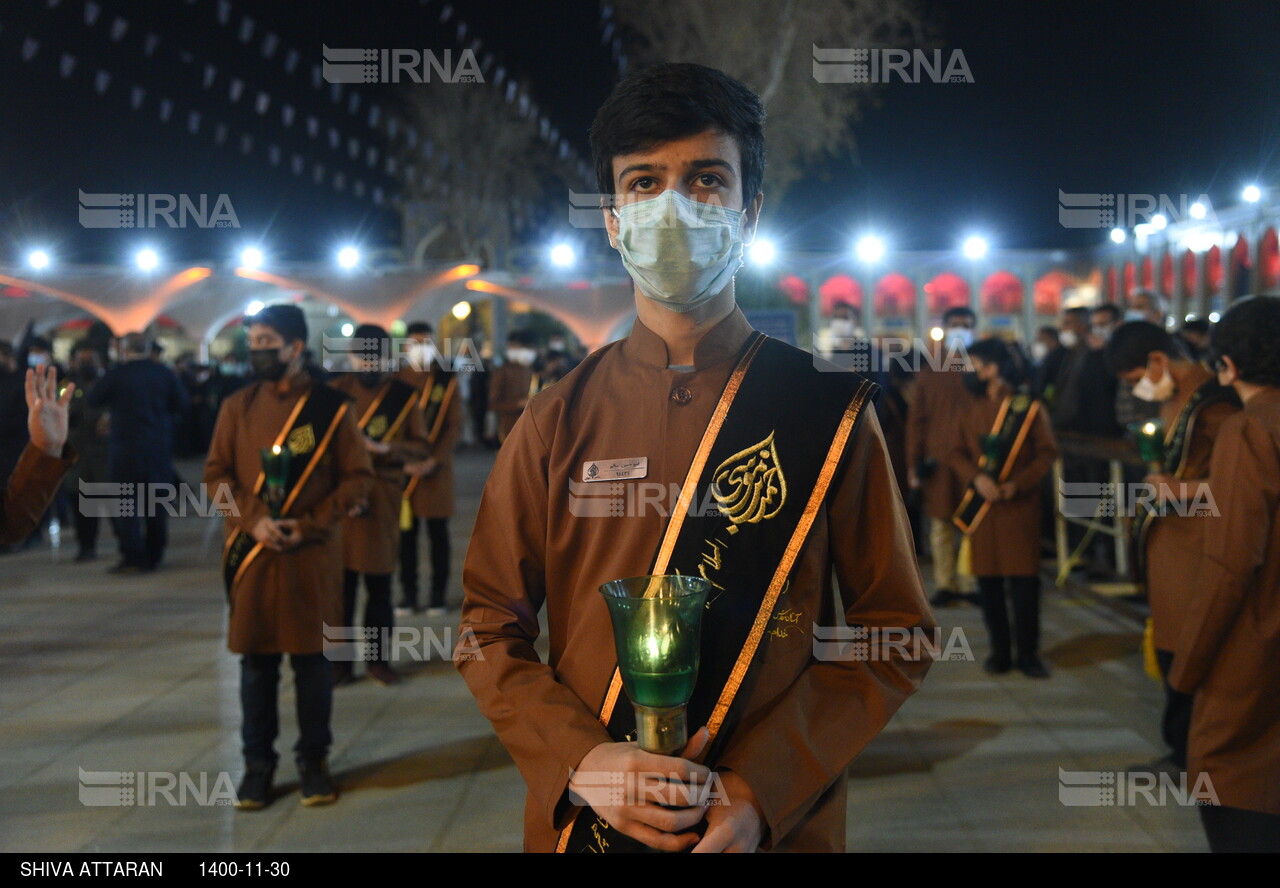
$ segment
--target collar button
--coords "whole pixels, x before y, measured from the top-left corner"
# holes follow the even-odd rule
[[[682,406],[690,403],[693,398],[693,393],[686,387],[681,385],[672,389],[670,396],[671,400],[677,404]]]

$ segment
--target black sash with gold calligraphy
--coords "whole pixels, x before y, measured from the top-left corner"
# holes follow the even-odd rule
[[[990,433],[996,440],[996,453],[983,453],[979,461],[979,469],[998,483],[1007,481],[1023,445],[1035,421],[1040,408],[1039,402],[1026,393],[1019,393],[1006,398],[1002,404]],[[971,482],[951,521],[966,535],[972,534],[989,511],[990,505]]]
[[[456,396],[457,381],[455,375],[438,367],[433,367],[430,376],[417,398],[417,405],[423,412],[429,443],[433,447],[439,438],[446,420],[451,399]],[[403,496],[406,500],[412,497],[423,476],[411,476],[406,485]]]
[[[691,465],[649,573],[699,575],[713,583],[703,623],[698,679],[686,713],[690,732],[706,724],[712,739],[703,763],[714,768],[742,712],[735,702],[746,699],[767,638],[767,626],[826,493],[846,445],[878,387],[854,373],[817,371],[809,354],[757,333],[748,341],[718,403]],[[612,829],[589,809],[582,809],[562,833],[557,851],[581,852],[652,850]],[[634,715],[616,667],[599,716],[613,738],[622,742],[635,732]],[[713,510],[696,507],[714,501]]]
[[[339,422],[351,403],[346,395],[328,386],[316,383],[301,397],[274,440],[274,445],[288,449],[292,455],[289,474],[285,486],[285,497],[281,510],[281,517],[287,517],[298,493],[311,475],[328,447]],[[241,529],[231,537],[224,550],[223,567],[224,583],[229,602],[236,582],[264,546]],[[260,471],[253,489],[254,496],[265,497],[265,473]]]
[[[1215,403],[1229,403],[1239,406],[1239,399],[1232,388],[1219,385],[1213,377],[1200,384],[1179,412],[1175,421],[1166,433],[1164,466],[1167,473],[1179,480],[1194,480],[1187,477],[1190,446],[1196,420],[1204,408]],[[1145,499],[1138,504],[1139,508],[1130,526],[1132,554],[1136,581],[1141,582],[1145,580],[1147,534],[1160,513]]]
[[[357,423],[359,429],[370,439],[377,442],[388,442],[395,439],[409,416],[411,410],[415,408],[418,392],[413,386],[394,378],[388,378],[377,395]]]

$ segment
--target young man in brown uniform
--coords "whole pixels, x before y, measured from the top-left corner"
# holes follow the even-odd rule
[[[343,626],[378,630],[378,658],[367,662],[366,675],[385,687],[399,682],[399,676],[388,662],[385,646],[394,627],[391,584],[398,557],[404,466],[425,457],[427,450],[427,431],[418,403],[419,392],[410,384],[391,375],[390,335],[382,327],[365,324],[356,328],[352,339],[369,347],[370,356],[354,357],[352,371],[338,374],[329,384],[352,400],[352,412],[372,460],[376,480],[363,507],[346,516],[343,523]],[[335,685],[352,679],[352,660],[344,659],[334,664]],[[367,597],[362,619],[355,623],[359,576],[363,575]]]
[[[425,523],[430,547],[432,577],[427,612],[429,616],[442,616],[447,606],[446,594],[451,564],[451,550],[448,522],[454,511],[453,456],[463,431],[462,397],[457,379],[444,358],[431,345],[432,327],[424,322],[416,322],[408,326],[408,335],[417,341],[420,351],[417,359],[398,373],[399,378],[414,386],[418,393],[417,403],[427,431],[427,447],[423,458],[403,465],[404,497],[408,500],[407,513],[402,505],[400,532],[400,575],[402,591],[396,613],[407,615],[419,611],[418,542],[420,526]]]
[[[1219,804],[1199,808],[1212,851],[1275,851],[1280,848],[1280,669],[1276,669],[1280,640],[1280,348],[1280,298],[1259,297],[1235,303],[1211,333],[1211,353],[1220,383],[1234,387],[1245,407],[1224,422],[1215,442],[1209,475],[1211,491],[1220,516],[1206,521],[1199,579],[1178,639],[1169,683],[1178,691],[1195,695],[1189,747],[1188,782],[1207,773]]]
[[[537,356],[534,338],[530,332],[517,330],[508,335],[504,363],[492,373],[489,391],[489,406],[494,412],[497,420],[498,438],[500,444],[504,441],[523,412],[535,387],[533,366]]]
[[[934,364],[922,367],[916,378],[913,400],[907,415],[907,451],[908,483],[912,489],[922,489],[929,536],[935,589],[931,604],[942,606],[972,591],[973,577],[959,574],[957,554],[959,536],[951,518],[964,492],[964,485],[956,476],[949,462],[958,424],[976,398],[962,385],[962,367],[950,368],[947,363],[954,356],[962,363],[967,357],[967,348],[973,344],[974,313],[968,308],[955,307],[943,314],[944,339],[935,345]]]
[[[1058,452],[1044,405],[1019,388],[1024,380],[1009,348],[1000,339],[986,338],[969,349],[972,372],[964,374],[964,382],[976,396],[956,427],[950,464],[967,489],[952,519],[970,540],[972,570],[979,587],[979,599],[993,652],[984,664],[988,673],[1002,674],[1015,666],[1030,678],[1046,678],[1049,674],[1039,655],[1041,481],[1051,468]],[[1012,639],[1005,593],[1011,598],[1014,620]]]
[[[59,398],[56,369],[50,365],[27,370],[25,381],[29,440],[10,476],[0,488],[0,546],[21,542],[30,535],[48,508],[62,479],[76,460],[75,450],[66,444],[68,432],[68,406],[75,392],[75,383],[68,384]]]
[[[277,757],[273,745],[278,732],[277,688],[282,655],[288,654],[294,672],[300,737],[295,748],[304,805],[326,804],[337,797],[327,766],[332,695],[331,663],[325,656],[323,627],[343,625],[341,522],[347,511],[366,498],[374,472],[346,397],[311,378],[303,362],[308,328],[300,308],[288,305],[271,305],[245,320],[256,381],[227,397],[219,411],[205,469],[205,484],[228,490],[237,508],[227,518],[223,570],[230,608],[228,648],[241,656],[242,741],[247,770],[238,793],[238,807],[251,810],[268,804]],[[269,461],[273,478],[265,477]]]
[[[849,659],[815,656],[815,629],[839,625],[933,630],[903,505],[871,402],[874,386],[752,330],[734,301],[732,278],[759,216],[763,170],[763,107],[752,91],[720,72],[694,64],[658,65],[624,79],[601,109],[591,130],[599,189],[609,196],[604,223],[634,282],[638,318],[628,338],[596,351],[555,385],[534,397],[500,451],[484,493],[464,571],[463,626],[479,649],[459,658],[458,667],[528,783],[523,840],[528,851],[618,851],[648,846],[670,851],[839,850],[845,846],[845,769],[921,682],[929,661],[900,655]],[[711,582],[698,678],[688,716],[693,738],[680,756],[653,756],[627,741],[631,708],[620,693],[611,623],[599,586],[618,577],[674,573],[702,575]],[[575,807],[573,799],[589,798],[574,774],[608,774],[622,785],[655,773],[676,776],[672,783],[718,778],[724,804],[672,808],[634,797]],[[542,664],[534,648],[544,603],[550,630],[550,662]],[[717,508],[700,508],[710,490]]]
[[[1172,752],[1156,766],[1171,765],[1175,772],[1184,772],[1193,699],[1170,688],[1167,679],[1187,611],[1199,588],[1196,581],[1208,518],[1194,514],[1194,505],[1203,501],[1215,440],[1224,422],[1239,410],[1239,401],[1232,389],[1220,385],[1208,368],[1187,358],[1168,331],[1147,321],[1131,321],[1115,329],[1106,346],[1108,367],[1143,402],[1157,405],[1165,433],[1165,455],[1160,473],[1146,478],[1156,496],[1171,506],[1158,515],[1154,504],[1140,506],[1133,524],[1137,566],[1147,589],[1157,663],[1165,679],[1166,695],[1161,734]]]

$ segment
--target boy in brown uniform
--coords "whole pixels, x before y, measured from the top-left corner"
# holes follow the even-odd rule
[[[360,325],[352,337],[371,346],[379,357],[355,358],[352,372],[340,373],[329,384],[352,400],[352,411],[377,477],[364,506],[343,520],[344,626],[355,627],[358,580],[363,573],[367,599],[360,627],[378,630],[379,659],[367,663],[367,676],[386,687],[401,680],[386,659],[385,645],[395,624],[390,590],[398,555],[404,466],[427,455],[427,431],[418,403],[418,392],[412,385],[391,375],[383,361],[390,362],[390,335],[377,325]],[[352,679],[352,661],[344,660],[334,666],[336,685]]]
[[[241,656],[242,741],[247,770],[238,793],[238,807],[251,810],[268,804],[277,757],[273,745],[278,732],[278,683],[282,655],[288,654],[294,672],[300,737],[295,748],[304,805],[327,804],[337,797],[327,766],[332,698],[331,662],[324,655],[323,625],[342,625],[342,552],[339,536],[343,515],[368,495],[374,472],[346,397],[311,378],[303,362],[308,328],[301,310],[292,305],[273,305],[246,319],[251,361],[257,381],[229,395],[218,414],[203,479],[211,488],[224,485],[237,507],[227,518],[223,571],[230,609],[228,648]],[[270,456],[273,479],[266,478],[263,450]],[[287,451],[287,472],[277,468]]]
[[[1210,470],[1210,485],[1220,516],[1206,521],[1199,580],[1176,646],[1170,684],[1181,692],[1195,695],[1189,747],[1188,778],[1207,773],[1219,804],[1199,808],[1212,851],[1275,851],[1280,848],[1280,673],[1275,660],[1280,647],[1280,348],[1280,298],[1260,297],[1236,302],[1211,333],[1211,352],[1220,383],[1234,387],[1245,408],[1227,419],[1217,435]]]
[[[416,322],[408,327],[409,336],[417,340],[422,351],[419,360],[399,372],[398,377],[415,387],[418,393],[418,404],[427,432],[427,449],[422,459],[403,465],[404,496],[408,501],[408,515],[402,506],[400,530],[400,573],[402,592],[396,613],[406,615],[419,611],[418,542],[420,526],[425,523],[429,540],[432,574],[427,613],[431,617],[445,613],[447,584],[450,576],[451,552],[448,523],[454,509],[453,456],[463,431],[462,397],[456,376],[445,365],[445,359],[433,351],[431,344],[432,327],[424,322]]]
[[[494,412],[497,420],[499,444],[503,442],[524,410],[535,387],[533,366],[537,356],[532,334],[517,330],[508,336],[504,363],[493,372],[489,390],[489,406]]]
[[[1106,358],[1111,372],[1132,388],[1135,398],[1158,406],[1165,431],[1166,452],[1162,472],[1146,479],[1164,501],[1177,500],[1177,506],[1160,515],[1143,506],[1134,521],[1137,562],[1147,590],[1157,662],[1165,679],[1166,697],[1161,732],[1171,751],[1166,761],[1177,773],[1185,770],[1193,698],[1169,687],[1167,679],[1188,608],[1198,589],[1196,581],[1208,518],[1188,513],[1187,506],[1201,501],[1217,436],[1224,422],[1239,410],[1239,400],[1231,389],[1220,385],[1205,365],[1188,360],[1172,336],[1159,326],[1146,321],[1131,321],[1117,328],[1106,345]]]
[[[1000,674],[1015,666],[1030,678],[1046,678],[1049,672],[1038,656],[1040,623],[1040,484],[1058,454],[1049,419],[1041,402],[1016,389],[1023,381],[1009,348],[999,339],[984,339],[969,348],[972,372],[964,374],[967,387],[980,397],[971,403],[957,428],[950,463],[957,476],[969,487],[952,520],[970,537],[972,572],[977,580],[984,619],[993,651],[984,666],[989,673]],[[1012,598],[1016,655],[1012,649],[1006,593]]]
[[[949,369],[945,362],[952,356],[963,362],[973,341],[974,314],[969,308],[955,307],[943,314],[944,340],[935,344],[934,364],[923,367],[917,375],[912,403],[907,414],[906,457],[909,487],[922,490],[927,522],[935,590],[930,602],[936,606],[944,606],[972,591],[972,575],[962,576],[958,569],[958,534],[951,518],[964,492],[964,486],[954,473],[949,460],[958,424],[976,398],[962,385],[962,373]]]
[[[600,191],[618,196],[621,209],[604,208],[605,224],[634,282],[638,318],[629,337],[593,353],[559,382],[533,398],[502,447],[485,490],[465,568],[462,625],[479,647],[457,665],[526,780],[525,847],[531,851],[613,851],[652,847],[670,851],[839,850],[845,846],[845,769],[921,682],[929,661],[909,656],[815,657],[816,630],[838,625],[837,609],[850,626],[934,630],[901,499],[871,402],[874,386],[852,373],[820,372],[811,356],[755,332],[735,305],[732,279],[759,215],[763,172],[763,108],[754,93],[722,73],[694,64],[649,67],[619,84],[591,128]],[[598,586],[621,576],[698,573],[713,584],[704,624],[701,664],[687,718],[695,735],[681,756],[655,756],[628,742],[630,706],[620,692],[611,624]],[[575,774],[606,774],[624,787],[658,772],[682,783],[719,777],[723,804],[665,808],[653,798],[590,799]],[[543,664],[534,648],[544,603],[550,630],[550,663]],[[710,490],[718,507],[703,508]]]

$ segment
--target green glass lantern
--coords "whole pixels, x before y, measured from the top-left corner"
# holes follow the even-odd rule
[[[1166,431],[1164,422],[1158,418],[1149,420],[1140,420],[1129,424],[1128,428],[1137,441],[1140,457],[1147,464],[1150,471],[1156,474],[1162,473],[1167,456],[1165,439]]]
[[[701,621],[711,583],[700,577],[670,575],[666,576],[640,576],[610,581],[599,588],[609,607],[622,682],[635,710],[638,745],[644,750],[660,754],[675,754],[687,744],[688,732],[685,709],[694,689],[699,663]]]
[[[272,518],[279,519],[285,497],[285,489],[290,471],[291,451],[278,445],[268,448],[261,448],[260,453],[264,475],[264,487]]]

